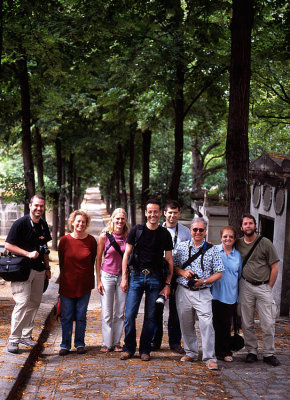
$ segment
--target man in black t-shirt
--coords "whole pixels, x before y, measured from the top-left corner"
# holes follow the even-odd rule
[[[149,200],[146,205],[145,214],[147,218],[147,222],[144,226],[138,225],[132,228],[129,234],[123,259],[121,288],[124,292],[128,292],[125,315],[125,335],[123,351],[120,359],[125,360],[131,358],[134,354],[136,350],[136,319],[142,297],[145,291],[145,306],[143,326],[140,338],[139,352],[142,361],[150,361],[151,341],[154,333],[156,300],[159,294],[163,294],[166,300],[170,293],[170,287],[173,270],[172,249],[173,247],[170,233],[158,224],[162,213],[161,207],[159,202],[155,200]],[[132,252],[134,248],[135,260],[134,267],[131,272],[130,284],[128,289],[127,270],[128,257]],[[169,266],[169,273],[166,278],[165,285],[162,281],[163,255],[164,253]]]
[[[11,322],[11,332],[7,349],[9,352],[17,354],[19,350],[19,343],[32,347],[37,343],[31,338],[35,317],[41,301],[44,285],[45,276],[50,279],[51,275],[49,265],[47,242],[51,240],[51,236],[47,224],[40,216],[43,215],[45,206],[44,199],[41,195],[36,195],[31,198],[29,206],[31,212],[15,221],[10,230],[6,239],[5,249],[16,255],[27,257],[31,260],[31,270],[28,280],[24,282],[11,282],[11,287],[13,298],[16,303],[12,313]]]

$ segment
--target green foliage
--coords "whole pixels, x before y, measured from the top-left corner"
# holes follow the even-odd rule
[[[4,155],[2,150],[1,154],[0,152],[1,157],[0,166],[0,180],[1,198],[5,203],[14,202],[18,204],[23,204],[25,201],[25,186],[23,180],[23,172],[21,168],[19,168],[19,163],[21,166],[22,160],[16,155],[11,157],[12,153],[10,149],[9,155]]]
[[[3,16],[3,50],[1,60],[0,129],[2,186],[20,200],[23,187],[20,165],[21,116],[20,95],[16,68],[17,60],[25,54],[28,62],[31,105],[31,127],[39,127],[44,143],[44,168],[46,189],[49,197],[56,191],[56,169],[55,138],[60,138],[65,164],[74,155],[76,175],[82,179],[82,189],[89,185],[109,186],[118,162],[118,143],[126,160],[125,175],[127,183],[129,176],[129,136],[132,125],[137,126],[135,149],[135,178],[138,195],[141,188],[142,151],[140,130],[151,129],[152,135],[150,194],[166,198],[173,167],[175,110],[178,88],[176,73],[177,66],[182,66],[184,73],[184,156],[180,190],[181,196],[188,205],[193,178],[191,149],[195,143],[204,161],[204,186],[208,188],[217,184],[219,192],[226,189],[225,170],[213,169],[224,161],[228,101],[230,48],[230,1],[155,0],[103,1],[83,0],[77,1],[58,0],[51,2],[33,2],[27,1],[4,1]],[[252,45],[252,71],[249,131],[250,153],[252,160],[263,152],[288,152],[289,106],[289,91],[286,16],[286,1],[274,0],[270,2],[255,2],[256,11]],[[35,144],[32,151],[36,158]],[[8,158],[3,155],[9,150]]]

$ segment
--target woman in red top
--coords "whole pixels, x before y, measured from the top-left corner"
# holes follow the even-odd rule
[[[60,286],[59,291],[60,295],[61,309],[62,341],[60,346],[61,348],[59,354],[63,356],[69,353],[71,346],[73,323],[74,319],[76,321],[75,328],[75,338],[74,342],[78,354],[85,354],[85,341],[84,343],[86,324],[86,314],[91,292],[94,287],[94,267],[97,249],[97,244],[95,238],[85,232],[90,222],[90,216],[83,211],[77,209],[69,216],[69,228],[72,232],[63,237],[60,241],[58,251],[59,256],[60,276],[59,280]]]

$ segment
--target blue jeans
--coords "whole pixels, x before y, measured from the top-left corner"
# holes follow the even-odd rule
[[[73,321],[76,320],[75,329],[75,339],[74,343],[76,348],[85,346],[84,338],[85,338],[86,321],[86,317],[87,309],[91,293],[91,291],[81,297],[69,298],[64,296],[60,296],[61,306],[61,315],[62,337],[62,342],[60,348],[70,350],[71,346],[72,333],[73,327]]]
[[[143,294],[145,291],[145,305],[143,325],[140,338],[139,353],[142,354],[150,354],[151,348],[151,341],[154,333],[155,321],[155,312],[156,300],[161,289],[161,279],[160,275],[155,273],[148,275],[132,271],[126,304],[125,317],[125,335],[123,351],[130,353],[132,355],[135,353],[137,344],[136,339],[136,319]]]

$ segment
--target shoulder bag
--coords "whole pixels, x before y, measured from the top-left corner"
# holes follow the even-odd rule
[[[130,271],[135,269],[138,265],[137,255],[136,252],[138,243],[141,236],[144,230],[145,224],[140,224],[138,225],[137,226],[135,236],[135,242],[131,254],[129,255],[127,265],[130,270]]]
[[[9,255],[0,257],[0,275],[4,280],[14,282],[20,281],[18,282],[26,281],[29,277],[31,266],[31,262],[29,258],[21,256],[15,256]]]

